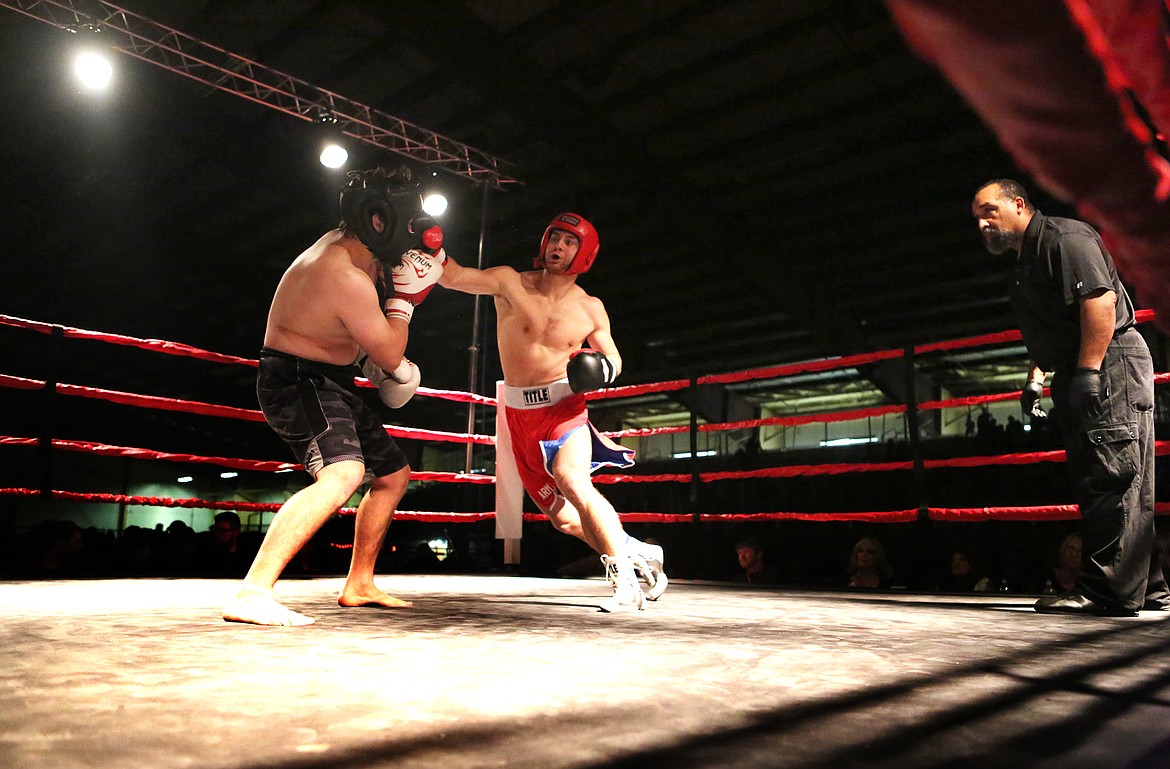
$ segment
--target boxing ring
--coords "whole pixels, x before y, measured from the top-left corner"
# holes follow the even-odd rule
[[[956,766],[1164,766],[1170,735],[1164,724],[1170,693],[1170,629],[1162,613],[1143,613],[1138,619],[1091,619],[1037,615],[1031,597],[997,593],[956,596],[899,591],[871,593],[752,587],[701,579],[676,579],[663,599],[635,615],[600,615],[594,608],[610,591],[602,579],[555,579],[499,573],[379,575],[382,588],[415,601],[410,611],[344,610],[330,602],[342,578],[329,576],[281,580],[277,593],[290,607],[310,607],[318,624],[293,630],[222,623],[218,615],[235,582],[203,579],[133,579],[0,582],[0,637],[8,662],[0,673],[0,759],[11,769],[45,766],[260,767],[719,767]],[[1078,514],[1072,505],[1054,504],[864,510],[762,510],[758,513],[622,511],[624,522],[668,535],[671,528],[776,521],[855,522],[912,527],[940,522],[1071,520]],[[780,478],[930,472],[1061,462],[1063,452],[1043,451],[870,463],[799,464],[706,472],[597,475],[599,485],[685,488]],[[980,346],[1016,344],[1019,334],[1010,332],[869,354],[600,391],[597,400],[684,390],[693,386],[780,377]],[[177,453],[44,435],[0,436],[5,452],[46,451],[271,473],[297,469],[289,462]],[[259,423],[257,410],[1,374],[0,386],[147,409]],[[90,503],[271,513],[279,503],[120,494],[46,487],[35,482],[0,489],[6,502]],[[1018,391],[972,397],[694,426],[700,432],[718,432],[892,415],[912,421],[915,413],[1015,400]],[[142,339],[0,316],[8,330],[135,347],[237,368],[256,362],[162,340]],[[408,439],[492,447],[496,437],[390,425],[391,434]],[[397,520],[456,525],[492,520],[496,512],[399,511]],[[438,484],[497,484],[493,474],[420,470],[414,479]],[[417,396],[495,407],[495,400],[478,394],[420,388]],[[689,432],[691,425],[612,431],[614,439]],[[526,524],[548,526],[540,516],[522,514]]]

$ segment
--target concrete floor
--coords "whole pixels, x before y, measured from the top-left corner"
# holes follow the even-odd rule
[[[131,580],[0,583],[0,766],[6,769],[263,767],[275,769],[543,767],[980,767],[1170,768],[1170,614],[1145,614],[1135,619],[1067,618],[1035,614],[1029,598],[774,591],[707,583],[674,583],[662,600],[636,615],[605,615],[595,609],[609,591],[601,580],[552,580],[502,576],[386,576],[378,581],[390,593],[416,601],[410,610],[340,609],[334,601],[340,578],[281,582],[277,596],[319,621],[308,628],[262,628],[221,622],[218,610],[235,583],[203,580]]]

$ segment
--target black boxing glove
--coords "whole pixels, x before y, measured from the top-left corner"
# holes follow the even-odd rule
[[[1032,420],[1040,420],[1044,419],[1048,416],[1041,406],[1041,400],[1044,388],[1043,383],[1033,380],[1029,380],[1022,391],[1020,401],[1023,414]]]
[[[1068,386],[1068,397],[1070,405],[1073,409],[1081,413],[1091,413],[1099,406],[1102,396],[1101,372],[1097,369],[1078,367],[1070,378]]]
[[[597,390],[613,382],[617,374],[615,365],[608,357],[598,351],[587,349],[580,349],[571,354],[567,367],[567,377],[571,390],[575,393],[583,393]]]

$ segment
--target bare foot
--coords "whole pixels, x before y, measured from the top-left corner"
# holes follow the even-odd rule
[[[291,610],[276,601],[270,591],[254,591],[243,589],[224,608],[222,618],[226,621],[271,626],[301,626],[313,624],[316,620]]]
[[[389,595],[372,585],[365,588],[350,587],[346,585],[338,597],[338,604],[344,607],[357,607],[368,606],[390,608],[404,608],[413,606],[412,602],[396,598]]]

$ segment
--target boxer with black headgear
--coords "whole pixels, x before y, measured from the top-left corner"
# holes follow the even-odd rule
[[[418,368],[404,357],[412,314],[442,273],[441,232],[431,223],[417,229],[420,198],[407,173],[377,169],[353,174],[340,197],[345,223],[325,235],[296,258],[282,276],[271,303],[257,377],[257,397],[266,421],[293,451],[294,456],[313,477],[312,484],[293,495],[279,510],[241,587],[222,612],[224,620],[266,625],[305,625],[314,620],[275,601],[273,585],[291,558],[364,482],[370,484],[358,507],[350,571],[336,601],[343,606],[403,607],[411,604],[386,594],[373,583],[373,569],[396,506],[404,493],[411,473],[405,456],[383,427],[381,417],[354,384],[364,374],[375,383],[385,404],[398,407],[410,398],[418,384]],[[377,285],[389,271],[394,294],[381,298]],[[360,354],[365,358],[361,367],[354,365]]]
[[[382,275],[394,273],[394,294],[384,282],[379,282],[380,295],[385,305],[396,295],[402,299],[392,305],[409,320],[412,310],[426,295],[418,296],[409,270],[401,270],[404,260],[412,262],[416,270],[430,271],[442,249],[443,233],[436,221],[423,212],[419,186],[408,166],[395,169],[380,167],[364,171],[350,171],[348,183],[339,192],[339,205],[342,218],[339,229],[342,233],[354,236],[369,249],[382,268]]]
[[[633,464],[633,451],[614,444],[589,423],[584,393],[612,384],[622,365],[603,303],[577,286],[577,278],[592,268],[599,251],[599,236],[591,223],[578,213],[566,212],[555,216],[545,230],[532,271],[518,272],[509,266],[481,270],[461,267],[454,260],[447,262],[439,285],[469,293],[493,295],[497,314],[497,338],[505,382],[504,412],[512,439],[513,452],[525,490],[559,530],[582,539],[599,553],[615,593],[600,608],[611,612],[643,609],[645,599],[656,600],[667,587],[662,547],[635,539],[626,534],[612,505],[592,486],[591,471],[605,465],[627,467]]]

